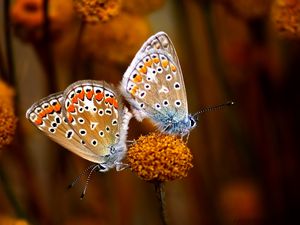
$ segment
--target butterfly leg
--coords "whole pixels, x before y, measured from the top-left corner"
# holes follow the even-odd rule
[[[185,142],[186,145],[187,143],[189,138],[190,132],[189,132],[185,135],[181,135],[181,139]]]
[[[116,168],[117,171],[121,171],[125,169],[129,168],[129,164],[124,163],[120,162],[115,162]]]

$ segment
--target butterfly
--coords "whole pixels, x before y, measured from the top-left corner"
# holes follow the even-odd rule
[[[82,80],[72,84],[62,92],[53,94],[46,97],[33,104],[26,112],[26,116],[29,121],[51,139],[65,148],[83,158],[92,162],[97,163],[99,171],[104,172],[115,167],[117,171],[123,169],[125,164],[121,162],[126,153],[126,139],[129,120],[133,116],[123,104],[118,90],[113,86],[103,81],[87,80]]]
[[[142,46],[127,69],[123,76],[120,87],[122,93],[129,103],[131,104],[134,115],[137,120],[141,121],[145,118],[150,118],[156,125],[160,131],[170,134],[174,134],[184,136],[188,134],[196,125],[197,117],[188,113],[188,106],[184,80],[179,61],[174,46],[166,33],[162,32],[158,32],[147,40]]]

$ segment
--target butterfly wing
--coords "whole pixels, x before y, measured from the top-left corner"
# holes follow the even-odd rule
[[[64,113],[66,116],[69,124],[82,141],[82,144],[95,154],[101,156],[107,156],[115,154],[111,152],[113,146],[122,146],[124,151],[126,151],[125,141],[129,119],[127,120],[125,115],[126,113],[119,95],[113,86],[101,81],[87,80],[83,80],[71,84],[64,92]]]
[[[164,32],[160,32],[150,37],[147,41],[146,41],[138,52],[125,73],[121,85],[121,89],[123,94],[136,110],[136,115],[137,119],[141,120],[146,117],[153,119],[161,128],[166,127],[169,122],[175,123],[188,119],[188,108],[184,83],[179,61],[174,47],[169,37]]]
[[[62,109],[63,96],[61,92],[60,93],[56,93],[44,98],[39,101],[35,103],[27,110],[26,115],[27,119],[35,126],[45,134],[51,139],[65,148],[85,159],[97,163],[104,163],[104,158],[100,157],[85,146],[81,142],[80,136],[76,134],[70,126],[65,117],[63,116]]]

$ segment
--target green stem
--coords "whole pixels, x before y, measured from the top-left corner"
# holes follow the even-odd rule
[[[156,195],[159,202],[160,208],[159,207],[160,213],[160,215],[161,221],[163,225],[167,225],[166,214],[166,210],[165,193],[165,186],[164,182],[159,181],[155,181],[154,184]]]

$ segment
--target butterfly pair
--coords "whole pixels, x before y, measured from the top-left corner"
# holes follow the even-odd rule
[[[122,160],[126,153],[126,140],[128,125],[132,115],[122,103],[121,96],[117,89],[104,81],[83,80],[71,84],[65,91],[53,94],[35,103],[28,109],[26,116],[38,129],[42,131],[54,141],[83,158],[99,165],[99,170],[103,172],[115,167],[118,171],[123,168]],[[121,92],[131,105],[134,116],[140,121],[146,118],[150,118],[162,132],[184,136],[197,124],[194,117],[188,113],[188,107],[184,82],[178,58],[174,46],[166,33],[159,32],[148,39],[137,53],[124,75],[120,87]]]

